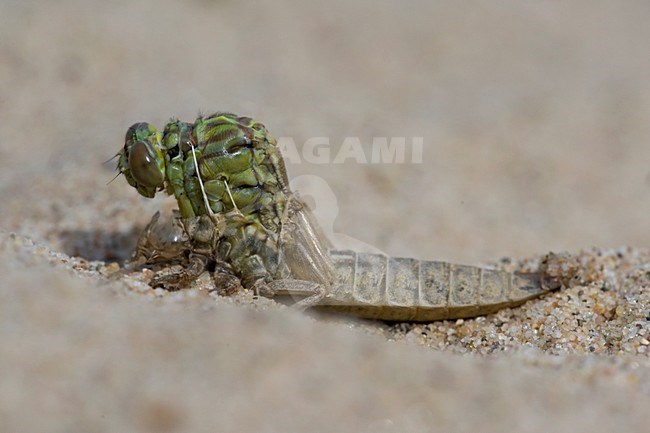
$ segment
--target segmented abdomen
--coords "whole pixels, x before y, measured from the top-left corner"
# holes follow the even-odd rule
[[[391,258],[381,254],[359,253],[352,251],[330,251],[331,257],[338,274],[338,280],[327,297],[320,302],[318,308],[330,311],[342,312],[366,318],[406,321],[429,321],[470,317],[487,314],[503,308],[518,305],[547,291],[543,288],[538,274],[514,274],[502,271],[435,261],[423,261],[407,258]]]

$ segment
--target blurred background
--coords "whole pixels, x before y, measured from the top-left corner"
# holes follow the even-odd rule
[[[101,259],[124,258],[130,244],[106,257],[93,251],[120,236],[128,243],[157,208],[174,206],[172,199],[140,199],[121,177],[109,185],[116,161],[101,165],[121,148],[125,131],[135,121],[147,121],[162,127],[172,115],[191,122],[200,112],[226,110],[260,119],[275,136],[291,137],[299,145],[312,136],[329,137],[333,155],[346,137],[357,137],[370,153],[373,137],[423,137],[422,164],[312,164],[305,162],[288,164],[290,177],[307,174],[321,176],[334,191],[339,210],[334,229],[395,255],[473,263],[588,247],[648,246],[647,216],[650,209],[650,4],[644,0],[551,2],[411,1],[330,0],[326,2],[272,1],[58,1],[0,0],[0,157],[1,229],[21,232],[66,252]]]
[[[301,1],[0,0],[0,342],[0,431],[172,432],[319,431],[574,432],[647,431],[649,380],[644,268],[628,269],[643,260],[643,251],[633,250],[620,261],[607,261],[636,291],[623,292],[577,287],[517,309],[475,320],[438,322],[424,326],[319,322],[245,293],[239,298],[211,298],[203,292],[150,290],[143,274],[105,278],[118,267],[70,259],[1,232],[14,230],[56,251],[92,260],[127,260],[139,234],[156,210],[175,207],[171,197],[141,198],[121,177],[114,180],[116,160],[105,163],[122,148],[125,131],[134,122],[147,121],[161,128],[172,116],[191,121],[200,113],[226,110],[260,119],[276,137],[289,137],[299,146],[311,137],[328,137],[334,156],[347,137],[356,137],[369,155],[375,137],[423,137],[422,164],[312,164],[302,160],[288,164],[289,176],[318,182],[323,195],[309,198],[335,223],[327,229],[393,254],[471,264],[589,247],[650,246],[647,226],[650,201],[650,3],[646,0],[502,1],[355,0]],[[577,355],[587,346],[575,338],[602,341],[600,353]],[[484,358],[474,346],[497,341]],[[596,292],[600,303],[583,302]]]

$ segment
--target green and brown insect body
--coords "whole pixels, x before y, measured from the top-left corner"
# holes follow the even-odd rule
[[[278,183],[271,155],[277,151],[275,140],[268,136],[264,126],[247,118],[237,118],[232,115],[220,115],[197,119],[194,125],[194,132],[198,146],[201,150],[201,156],[198,160],[199,171],[204,184],[208,200],[213,213],[222,213],[233,209],[232,197],[237,208],[245,215],[259,215],[260,210],[277,201],[279,195],[283,194],[285,186]]]
[[[196,152],[196,157],[200,158],[201,149],[197,149],[193,132],[193,124],[176,120],[172,120],[165,126],[162,139],[166,151],[165,158],[167,163],[166,192],[176,198],[178,204],[181,217],[186,218],[205,213],[205,208],[201,199],[201,193],[200,186],[196,177],[196,172],[192,152]]]
[[[323,243],[323,237],[316,235],[317,229],[300,201],[290,195],[288,200],[281,206],[284,210],[279,219],[279,232],[268,230],[260,221],[233,211],[220,215],[225,221],[216,224],[219,235],[219,242],[215,254],[220,260],[229,263],[242,282],[243,286],[269,297],[279,294],[297,295],[303,298],[302,304],[308,306],[321,299],[331,287],[332,282],[336,280],[336,273],[330,261],[327,244]]]
[[[265,296],[286,295],[298,297],[303,306],[314,306],[320,310],[373,319],[428,322],[434,320],[462,318],[488,314],[507,307],[514,307],[542,294],[559,287],[559,283],[545,271],[548,264],[542,264],[542,271],[537,273],[511,273],[497,270],[433,261],[389,257],[383,254],[364,253],[332,250],[325,252],[330,260],[319,260],[322,244],[312,241],[320,236],[302,231],[309,223],[300,222],[303,217],[309,217],[309,213],[299,209],[286,225],[288,242],[279,246],[258,236],[258,230],[247,233],[233,212],[224,216],[223,227],[216,227],[208,215],[186,219],[177,218],[165,223],[173,224],[173,228],[159,227],[157,214],[138,241],[138,250],[146,253],[144,260],[150,264],[167,264],[185,260],[183,267],[175,272],[156,274],[151,283],[173,289],[188,285],[204,271],[209,270],[216,290],[222,294],[233,293],[239,286],[239,280],[232,277],[237,273],[246,287],[257,289]],[[165,252],[182,250],[186,253],[173,257]],[[168,236],[178,231],[178,227],[183,227],[184,235]],[[319,287],[327,290],[326,296],[320,299]],[[232,244],[241,251],[230,250]]]
[[[260,123],[248,118],[231,115],[220,115],[197,119],[194,125],[194,136],[201,153],[198,163],[199,171],[204,184],[207,200],[213,213],[223,215],[228,219],[221,237],[219,256],[231,264],[241,278],[244,286],[254,288],[259,291],[266,291],[269,283],[286,277],[286,273],[281,271],[281,258],[277,249],[282,218],[289,193],[286,173],[274,139],[268,135],[265,127]]]
[[[207,213],[195,167],[194,159],[196,157],[211,208],[214,213],[221,213],[233,209],[230,193],[237,207],[244,213],[254,208],[254,202],[259,208],[274,200],[273,194],[286,188],[286,173],[283,182],[279,182],[275,167],[282,158],[272,154],[277,151],[275,140],[268,136],[263,125],[247,117],[240,117],[227,113],[219,113],[212,116],[198,118],[194,124],[173,120],[168,123],[162,133],[150,124],[141,122],[129,127],[117,167],[130,184],[143,196],[152,198],[156,192],[164,189],[178,200],[181,217],[187,218]],[[225,181],[231,189],[228,193]]]
[[[313,237],[313,227],[297,225],[293,220],[307,224],[308,218],[293,217],[302,213],[302,205],[292,198],[282,157],[274,140],[262,124],[248,117],[240,117],[227,113],[218,113],[207,117],[200,117],[192,124],[173,120],[167,124],[162,135],[151,125],[144,123],[135,124],[129,130],[118,168],[138,191],[146,197],[153,197],[156,191],[163,190],[177,199],[181,218],[188,220],[210,214],[218,215],[228,220],[219,234],[220,243],[219,251],[211,252],[223,261],[230,263],[247,287],[265,290],[270,282],[291,279],[291,274],[321,275],[315,280],[329,285],[333,275],[326,250],[323,246],[314,247],[320,240]],[[317,266],[313,272],[305,272],[303,267],[320,261],[328,262]],[[196,169],[197,164],[210,210],[206,206]],[[287,251],[292,263],[297,263],[293,270],[284,261],[283,250]],[[134,164],[140,160],[136,152],[147,152],[145,163]],[[306,241],[305,245],[294,242],[294,236]]]
[[[179,220],[185,231],[182,246],[165,247],[165,242],[146,238],[156,236],[156,230],[147,230],[138,247],[156,261],[165,262],[174,251],[181,250],[185,267],[179,276],[167,275],[160,282],[187,282],[209,269],[219,285],[234,288],[233,273],[245,286],[265,295],[286,294],[306,296],[298,305],[311,306],[318,302],[321,308],[388,320],[429,320],[475,316],[508,306],[514,306],[558,286],[545,284],[545,271],[532,274],[512,274],[468,266],[340,251],[328,251],[329,243],[319,230],[305,204],[290,191],[283,161],[275,141],[262,124],[252,119],[227,113],[218,113],[207,117],[200,117],[192,124],[174,120],[167,124],[162,134],[146,122],[135,124],[129,129],[118,167],[127,180],[141,194],[149,198],[162,189],[175,197],[179,206]]]
[[[160,221],[160,212],[156,213],[139,238],[132,262],[133,265],[164,265],[163,269],[156,272],[150,283],[154,286],[162,286],[170,290],[175,290],[188,287],[206,271],[210,272],[216,290],[223,295],[231,294],[241,288],[240,279],[236,277],[235,272],[231,264],[221,259],[218,248],[222,231],[222,225],[216,226],[212,217],[206,215],[189,218],[180,218],[177,210],[172,217]]]

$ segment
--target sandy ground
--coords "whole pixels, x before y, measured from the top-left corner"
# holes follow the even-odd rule
[[[650,208],[650,58],[648,51],[650,8],[646,1],[505,2],[370,2],[231,2],[77,1],[49,2],[0,0],[0,341],[0,429],[4,431],[155,432],[270,431],[646,431],[650,421],[650,235],[645,226]],[[311,198],[337,240],[370,245],[389,254],[514,268],[551,250],[573,252],[580,266],[579,277],[569,289],[484,318],[419,325],[363,322],[298,314],[268,300],[253,300],[249,293],[225,300],[195,290],[171,294],[147,287],[145,274],[123,274],[120,267],[133,249],[138,234],[156,210],[174,206],[168,199],[141,199],[121,178],[112,182],[114,163],[102,164],[119,150],[127,127],[138,120],[162,126],[171,116],[192,120],[199,111],[227,110],[257,117],[277,136],[301,145],[311,137],[328,137],[332,156],[324,164],[292,159],[288,171],[304,185],[320,185]],[[373,137],[423,138],[422,163],[362,164],[350,159],[340,164],[334,159],[347,137],[356,137],[371,160]]]

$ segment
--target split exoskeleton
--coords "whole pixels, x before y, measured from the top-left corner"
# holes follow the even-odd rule
[[[152,284],[172,288],[181,288],[207,270],[211,272],[218,292],[228,294],[242,286],[268,297],[284,294],[301,297],[297,307],[312,307],[381,319],[422,321],[475,316],[518,304],[556,287],[545,283],[543,273],[516,274],[468,266],[334,250],[319,229],[306,205],[289,188],[284,162],[275,141],[260,122],[228,113],[218,113],[187,123],[172,119],[161,132],[147,123],[136,123],[127,131],[124,148],[119,155],[118,170],[141,195],[152,198],[159,190],[174,196],[178,204],[178,215],[164,224],[155,216],[140,238],[135,256],[140,263],[177,265],[178,271],[155,274]]]

